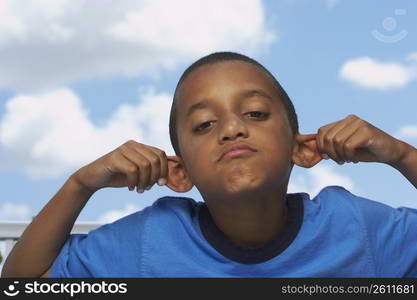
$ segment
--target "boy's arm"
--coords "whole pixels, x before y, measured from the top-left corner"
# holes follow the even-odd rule
[[[399,171],[417,188],[417,149],[410,145],[393,137],[369,123],[354,115],[350,115],[342,120],[331,123],[320,128],[316,136],[317,149],[324,159],[330,158],[342,165],[345,162],[376,162],[385,163],[395,168]]]
[[[32,221],[20,238],[7,258],[2,271],[2,277],[39,277],[46,273],[59,253],[69,234],[77,217],[93,193],[83,187],[71,176],[56,194]]]
[[[410,145],[404,142],[399,141],[402,143],[403,152],[402,150],[403,155],[396,161],[389,164],[403,174],[414,186],[417,190],[417,149]]]
[[[79,170],[70,177],[56,194],[33,220],[25,230],[7,258],[2,270],[2,277],[32,277],[47,276],[50,268],[68,237],[76,219],[83,208],[95,191],[105,187],[129,187],[130,191],[137,187],[138,192],[143,192],[146,187],[150,188],[156,181],[160,185],[166,184],[168,179],[168,164],[166,155],[162,150],[132,141],[128,142]]]

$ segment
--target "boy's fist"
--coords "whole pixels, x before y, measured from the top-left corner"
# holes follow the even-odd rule
[[[101,157],[78,170],[74,175],[77,181],[84,187],[93,192],[105,187],[122,187],[127,186],[131,191],[136,187],[138,192],[142,192],[146,189],[150,189],[155,183],[162,185],[166,184],[168,179],[168,164],[165,152],[157,148],[139,143],[132,140],[130,140],[113,151]]]
[[[404,143],[391,136],[367,122],[354,115],[350,115],[339,121],[331,123],[320,128],[316,136],[317,149],[324,159],[330,158],[342,165],[345,162],[377,162],[393,164],[402,158],[404,150]]]

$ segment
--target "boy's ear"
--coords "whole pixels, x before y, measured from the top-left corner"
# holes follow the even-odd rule
[[[301,167],[308,168],[312,167],[322,160],[321,154],[319,152],[317,148],[316,138],[316,134],[310,134],[306,135],[296,134],[295,139],[295,143],[293,149],[292,158],[292,162],[297,165]]]
[[[193,184],[189,178],[184,166],[182,159],[178,156],[167,156],[168,164],[168,176],[166,185],[173,191],[181,193],[189,191],[193,186]]]

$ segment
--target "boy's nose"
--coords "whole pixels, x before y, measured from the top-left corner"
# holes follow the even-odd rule
[[[241,137],[248,137],[248,130],[246,126],[242,120],[238,120],[237,118],[233,118],[233,119],[226,120],[223,125],[220,130],[219,137],[219,142],[222,143],[229,140],[233,140],[240,136]]]

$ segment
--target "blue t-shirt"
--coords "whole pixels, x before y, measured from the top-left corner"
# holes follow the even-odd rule
[[[395,208],[357,196],[338,186],[331,186],[322,189],[318,195],[312,199],[305,193],[287,194],[288,219],[283,229],[275,239],[260,247],[241,247],[234,244],[218,229],[212,219],[205,204],[186,197],[164,197],[159,199],[152,205],[110,224],[104,225],[86,234],[74,234],[69,237],[51,268],[50,277],[417,277],[417,210],[410,208]]]

